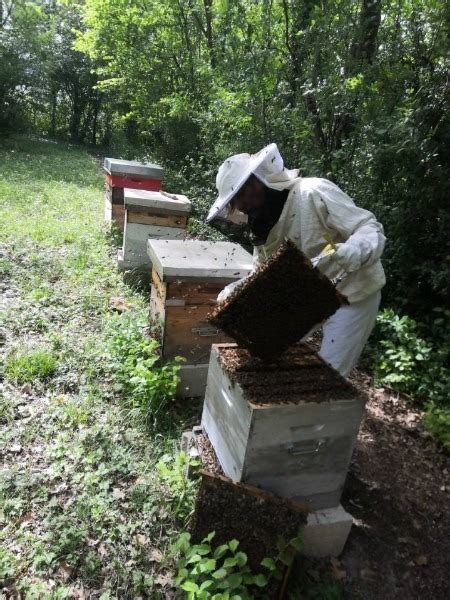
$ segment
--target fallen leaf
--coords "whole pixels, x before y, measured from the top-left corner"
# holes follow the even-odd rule
[[[123,313],[133,308],[135,306],[124,298],[116,297],[111,297],[109,301],[109,305],[110,309]]]
[[[339,581],[345,579],[347,576],[347,574],[345,570],[341,569],[338,568],[333,565],[332,566],[332,572],[333,578]]]
[[[19,526],[25,525],[28,523],[33,521],[34,519],[32,512],[27,512],[21,517],[17,520],[16,525]]]
[[[341,566],[342,563],[336,558],[335,557],[331,557],[330,560],[331,565],[337,568]]]
[[[156,585],[165,586],[172,585],[172,575],[169,571],[168,573],[162,573],[157,576],[155,580]]]
[[[419,566],[423,566],[427,564],[428,564],[428,557],[424,555],[420,555],[414,559],[415,564]]]
[[[115,499],[124,499],[126,494],[125,493],[122,489],[118,488],[113,488],[113,490],[112,494]]]
[[[141,534],[137,534],[136,537],[137,542],[142,546],[146,546],[148,542],[148,538],[145,535]]]
[[[63,560],[60,564],[60,568],[62,571],[62,578],[64,582],[67,582],[72,575],[73,571],[73,569],[64,561]]]
[[[376,577],[376,573],[373,570],[366,568],[362,569],[361,568],[360,574],[361,578],[366,580],[370,580],[375,578]]]
[[[158,563],[162,562],[163,558],[164,558],[162,553],[157,549],[155,548],[154,550],[153,548],[150,554],[150,560]]]

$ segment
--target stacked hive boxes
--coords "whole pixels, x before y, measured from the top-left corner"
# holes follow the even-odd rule
[[[131,269],[143,269],[150,270],[151,262],[147,252],[147,243],[149,239],[176,239],[181,240],[185,238],[188,218],[191,210],[191,203],[186,196],[166,193],[162,191],[158,192],[125,189],[124,199],[125,211],[125,225],[122,249],[118,253],[118,265],[120,270]]]
[[[361,394],[307,346],[300,344],[292,347],[276,361],[268,363],[250,357],[249,353],[234,344],[213,345],[211,357],[202,423],[212,443],[225,474],[236,481],[243,481],[283,496],[309,502],[315,508],[328,508],[338,505],[364,409],[365,397]]]
[[[207,323],[206,317],[216,303],[217,296],[226,285],[248,274],[252,267],[252,256],[238,245],[226,242],[207,242],[192,240],[183,241],[169,240],[148,240],[148,252],[152,265],[152,281],[150,319],[154,334],[161,341],[163,359],[171,359],[177,356],[183,356],[186,360],[181,369],[181,382],[178,394],[183,397],[202,396],[205,388],[211,344],[227,340],[221,332]]]
[[[125,188],[140,190],[157,191],[161,190],[161,182],[164,173],[162,168],[157,165],[149,163],[145,164],[134,161],[128,161],[110,158],[105,158],[103,168],[105,175],[105,220],[110,223],[115,223],[120,230],[124,231],[125,213],[124,199],[125,195]]]

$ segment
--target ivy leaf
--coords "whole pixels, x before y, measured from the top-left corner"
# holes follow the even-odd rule
[[[225,555],[229,548],[230,547],[226,544],[222,545],[221,545],[216,548],[213,554],[213,557],[217,559],[220,558]]]
[[[265,567],[271,571],[274,571],[276,568],[276,564],[274,560],[270,558],[266,558],[261,561],[261,565]]]
[[[189,581],[187,581],[181,585],[181,589],[182,589],[187,592],[194,592],[194,593],[199,591],[199,587],[195,582]]]
[[[266,586],[268,582],[267,578],[264,575],[260,574],[259,574],[254,577],[254,582],[258,587],[262,588]]]
[[[222,568],[219,569],[213,573],[212,572],[212,577],[216,579],[224,579],[222,578],[226,577],[227,573],[226,569]]]

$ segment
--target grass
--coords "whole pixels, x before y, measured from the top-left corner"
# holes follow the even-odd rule
[[[50,352],[43,350],[38,350],[25,354],[17,354],[15,350],[9,354],[6,360],[6,366],[5,370],[6,378],[18,384],[30,383],[37,379],[42,380],[49,379],[55,373],[57,365],[57,357]]]
[[[17,137],[0,143],[0,198],[2,206],[0,265],[4,298],[0,325],[5,381],[0,407],[0,451],[4,457],[4,467],[0,473],[0,590],[4,597],[47,598],[91,597],[96,598],[167,598],[171,592],[171,568],[165,557],[171,541],[179,534],[191,509],[192,493],[180,503],[174,449],[188,415],[178,410],[176,419],[167,419],[155,429],[154,413],[159,405],[164,416],[170,414],[177,369],[167,366],[163,384],[152,366],[156,353],[143,333],[148,307],[144,296],[125,286],[114,265],[115,250],[103,225],[103,181],[98,165],[84,150],[72,146]],[[109,300],[121,295],[134,307],[124,316],[110,311]],[[157,464],[171,467],[164,474]],[[129,383],[132,374],[137,387]]]
[[[175,450],[182,430],[199,422],[198,408],[175,406],[172,397],[177,384],[177,363],[156,368],[157,345],[145,335],[148,307],[146,296],[126,286],[115,270],[115,247],[103,224],[102,178],[97,164],[81,148],[18,137],[0,143],[0,199],[2,206],[0,265],[3,297],[0,332],[5,381],[0,399],[0,451],[4,463],[0,472],[0,596],[56,600],[61,598],[172,598],[175,572],[169,549],[181,533],[192,512],[197,483],[185,480],[186,459]],[[337,586],[305,582],[297,597],[341,598]],[[110,310],[110,298],[121,296],[134,308],[122,315]]]

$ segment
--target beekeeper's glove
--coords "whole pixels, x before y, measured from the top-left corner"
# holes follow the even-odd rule
[[[238,280],[226,286],[219,294],[217,298],[217,302],[219,303],[225,301],[239,285],[243,283],[246,278],[246,277],[243,278]]]
[[[334,258],[339,265],[347,272],[352,272],[358,270],[362,265],[362,254],[360,245],[349,239],[346,243],[336,244],[337,248]]]

